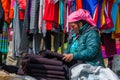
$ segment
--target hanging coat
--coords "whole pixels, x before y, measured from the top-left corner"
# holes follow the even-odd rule
[[[2,28],[4,24],[4,13],[1,2],[0,0],[0,33],[2,33]]]

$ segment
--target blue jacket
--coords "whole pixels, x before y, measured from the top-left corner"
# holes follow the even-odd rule
[[[73,54],[73,59],[76,60],[81,60],[86,63],[96,66],[104,66],[104,60],[102,56],[101,49],[101,43],[99,33],[97,28],[93,27],[89,26],[91,25],[85,24],[85,25],[81,27],[79,31],[79,35],[77,37],[76,34],[71,31],[71,35],[70,33],[68,40],[68,45],[66,50],[65,53],[67,54],[71,53],[69,54]]]

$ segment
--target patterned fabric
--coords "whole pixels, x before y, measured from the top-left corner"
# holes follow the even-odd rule
[[[30,33],[37,33],[38,29],[38,20],[39,16],[38,18],[39,12],[39,0],[31,0],[31,4],[30,15]]]
[[[4,53],[2,54],[7,54],[8,52],[8,42],[7,29],[7,23],[4,22],[3,31],[2,35],[1,33],[0,36],[0,52]]]

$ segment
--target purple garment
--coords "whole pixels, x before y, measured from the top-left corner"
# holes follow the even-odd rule
[[[55,60],[53,59],[41,58],[30,58],[30,62],[33,63],[43,64],[54,65],[59,66],[63,65],[62,61]]]
[[[46,74],[59,75],[64,76],[65,75],[64,71],[56,71],[43,69],[31,69],[31,73],[34,74],[34,73],[39,74]]]
[[[105,52],[103,52],[103,54],[104,58],[113,57],[117,52],[116,48],[116,44],[115,39],[112,39],[111,37],[111,33],[102,33],[104,34],[100,34],[102,35],[101,40],[102,38],[103,45],[105,48]]]
[[[54,75],[41,74],[32,74],[33,77],[40,77],[49,78],[53,78],[54,79],[55,78],[63,80],[66,78],[64,76]]]
[[[64,69],[64,67],[62,66],[57,66],[51,65],[39,64],[35,64],[29,63],[31,64],[28,64],[26,68],[28,69],[29,67],[30,71],[32,69],[36,69],[41,70],[39,69],[44,70],[48,70],[59,71],[63,71]]]
[[[56,52],[54,52],[50,50],[43,50],[45,51],[41,51],[40,54],[41,55],[47,58],[57,58],[57,59],[62,61],[63,55],[64,54],[60,54]]]

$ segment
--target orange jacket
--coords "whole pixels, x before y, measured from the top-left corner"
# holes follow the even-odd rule
[[[8,23],[10,23],[9,14],[10,6],[11,0],[1,0],[2,5],[4,12],[4,20]]]

